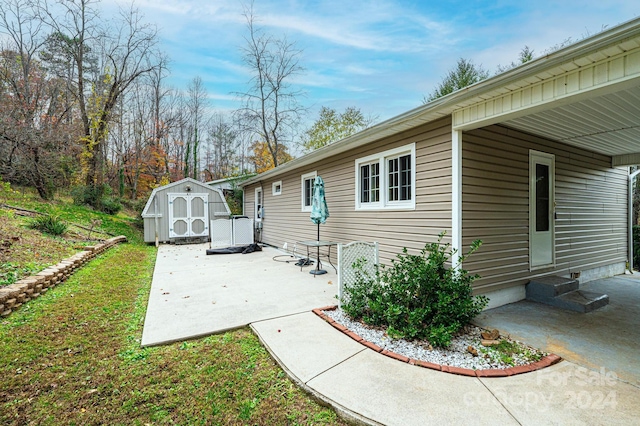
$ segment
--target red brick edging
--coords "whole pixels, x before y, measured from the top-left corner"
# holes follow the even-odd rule
[[[365,340],[360,336],[335,321],[324,313],[323,311],[333,310],[337,309],[337,305],[314,309],[313,312],[334,327],[361,344],[375,351],[394,359],[413,365],[434,370],[465,376],[489,378],[494,377],[505,377],[535,371],[555,364],[561,361],[561,357],[555,354],[549,354],[537,362],[521,366],[511,367],[504,369],[493,369],[477,370],[437,364],[409,358],[407,357],[382,348],[370,342]]]
[[[49,289],[64,281],[76,270],[95,257],[116,244],[127,241],[126,236],[118,236],[107,240],[103,243],[92,246],[85,246],[84,250],[64,260],[53,266],[51,266],[36,274],[22,279],[8,286],[0,287],[0,317],[6,317],[25,303],[38,297]]]

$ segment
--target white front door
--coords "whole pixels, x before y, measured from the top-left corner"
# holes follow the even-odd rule
[[[189,237],[208,236],[209,229],[208,228],[208,194],[204,193],[168,193],[169,211],[169,238]]]
[[[555,263],[555,241],[554,230],[555,208],[555,155],[530,150],[529,175],[530,186],[529,191],[529,234],[530,264],[531,268],[551,266]]]

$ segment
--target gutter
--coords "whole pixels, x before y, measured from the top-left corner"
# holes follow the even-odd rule
[[[239,185],[243,187],[288,171],[349,150],[435,120],[449,116],[457,109],[472,103],[474,98],[480,100],[481,96],[508,85],[533,77],[540,73],[551,70],[561,65],[600,50],[620,43],[631,38],[640,36],[640,18],[635,18],[610,29],[546,55],[532,60],[515,68],[462,89],[391,118],[351,136],[321,148],[247,180]]]

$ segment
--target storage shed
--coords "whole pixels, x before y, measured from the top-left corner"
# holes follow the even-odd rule
[[[221,190],[190,178],[186,178],[157,188],[153,190],[143,210],[142,215],[144,222],[144,240],[148,243],[157,241],[162,242],[183,242],[209,240],[209,222],[217,217],[229,217],[231,213]]]

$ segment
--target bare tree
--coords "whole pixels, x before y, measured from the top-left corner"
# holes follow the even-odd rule
[[[205,156],[205,170],[207,180],[214,180],[229,177],[238,171],[237,154],[238,141],[237,140],[237,132],[231,124],[224,120],[223,116],[219,114],[215,114],[212,118],[208,127]]]
[[[58,0],[55,10],[45,1],[40,4],[40,10],[58,41],[59,47],[73,60],[75,81],[72,90],[77,101],[83,126],[83,136],[81,140],[84,146],[85,174],[85,185],[92,187],[100,187],[104,182],[104,167],[109,126],[119,99],[132,83],[142,76],[152,72],[159,66],[155,49],[158,40],[155,26],[144,23],[138,11],[132,7],[128,9],[121,9],[118,17],[111,22],[105,23],[99,18],[95,0]],[[95,58],[96,67],[90,67],[89,57]],[[64,12],[64,16],[58,16],[55,12],[61,8]]]
[[[73,129],[67,128],[61,131],[63,119],[67,111],[61,108],[59,101],[60,86],[59,81],[47,75],[46,70],[40,66],[37,55],[45,41],[41,22],[34,13],[28,2],[21,0],[9,0],[0,4],[0,33],[6,36],[6,44],[0,50],[0,154],[0,174],[9,180],[34,186],[42,198],[47,199],[52,197],[56,186],[55,179],[60,178],[61,154],[65,148],[64,143],[64,133],[72,133]]]
[[[242,50],[244,63],[252,74],[248,90],[238,94],[242,101],[242,107],[236,111],[235,116],[242,130],[252,135],[251,139],[264,141],[273,159],[273,165],[278,166],[281,148],[291,140],[301,116],[306,110],[297,101],[302,92],[294,88],[291,80],[304,70],[299,61],[302,53],[293,42],[289,42],[286,37],[276,38],[257,27],[252,4],[244,12],[248,34],[245,38],[246,43]]]
[[[185,177],[189,177],[190,167],[189,163],[192,156],[192,174],[194,179],[199,179],[200,167],[199,162],[200,140],[199,131],[205,119],[205,110],[208,105],[207,98],[207,92],[200,77],[196,76],[189,84],[188,89],[188,98],[187,102],[190,115],[190,131],[186,143]]]

